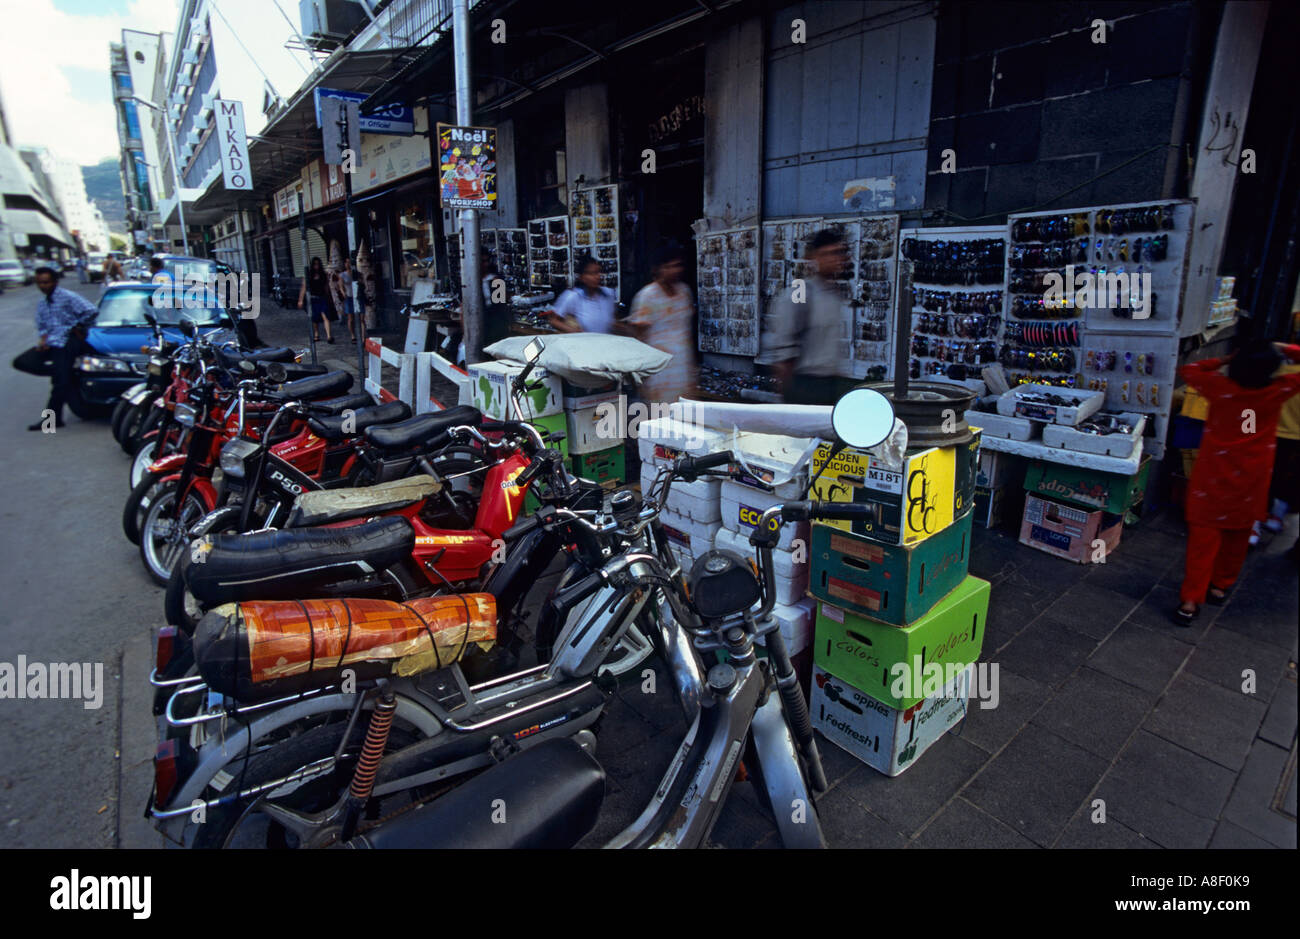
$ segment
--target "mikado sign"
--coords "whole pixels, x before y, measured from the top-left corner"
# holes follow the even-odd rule
[[[218,99],[215,102],[222,170],[225,188],[229,190],[252,190],[248,144],[241,102]]]

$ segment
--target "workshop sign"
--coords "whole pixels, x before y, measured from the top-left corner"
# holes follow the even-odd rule
[[[243,113],[242,102],[230,100],[216,99],[215,104],[220,155],[224,185],[227,190],[252,190],[248,144]]]
[[[439,123],[437,127],[441,204],[443,208],[495,210],[497,197],[495,164],[496,146],[496,128],[458,126]]]

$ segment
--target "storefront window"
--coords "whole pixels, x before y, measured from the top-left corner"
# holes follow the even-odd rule
[[[426,200],[399,203],[398,220],[400,242],[398,246],[402,264],[402,277],[401,286],[408,289],[413,286],[419,272],[412,262],[417,260],[425,263],[434,256],[434,230],[433,223],[426,210]]]

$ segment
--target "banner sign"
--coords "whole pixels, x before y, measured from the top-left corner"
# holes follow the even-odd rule
[[[227,190],[252,190],[248,145],[242,105],[239,101],[216,99],[215,103],[220,155],[224,185]]]
[[[359,119],[359,131],[366,133],[411,136],[414,132],[414,108],[398,102],[374,111],[361,113]],[[317,88],[314,92],[316,123],[318,127],[322,127],[321,98],[332,98],[359,103],[371,96],[367,93],[332,89]]]
[[[439,154],[439,172],[442,208],[495,210],[497,197],[495,164],[496,128],[456,126],[439,123],[437,127]]]

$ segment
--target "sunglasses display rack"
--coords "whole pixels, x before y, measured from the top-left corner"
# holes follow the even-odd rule
[[[814,269],[805,258],[807,240],[816,232],[827,227],[837,231],[843,238],[847,256],[844,269],[837,281],[843,296],[838,348],[844,377],[886,381],[892,374],[896,300],[894,289],[899,221],[896,213],[853,217],[819,217],[766,221],[763,225],[762,300],[765,308],[798,278],[811,278]]]
[[[569,221],[568,215],[528,220],[527,227],[529,267],[529,281],[532,287],[549,289],[556,279],[567,284],[570,280],[572,263]]]
[[[1092,232],[1092,215],[1086,208],[1010,215],[1004,232],[1007,238],[1006,279],[1007,311],[998,357],[1011,384],[1026,383],[1079,388],[1085,322],[1082,309],[1048,300],[1049,275],[1058,275],[1064,281],[1068,265],[1082,265],[1086,260]]]
[[[749,356],[759,354],[759,321],[758,228],[746,227],[697,235],[697,299],[699,315],[699,351]]]
[[[997,361],[1002,328],[1005,317],[1005,228],[1001,226],[974,226],[968,227],[906,229],[901,233],[898,258],[914,263],[911,332],[909,356],[910,376],[914,379],[962,382],[980,379],[980,369]]]
[[[592,188],[574,190],[571,197],[570,210],[572,241],[575,261],[584,254],[589,254],[599,262],[601,267],[601,285],[618,291],[620,272],[619,204],[617,184]]]
[[[485,260],[493,264],[507,286],[508,296],[513,297],[529,290],[529,262],[526,229],[486,229],[481,232],[481,243]]]

